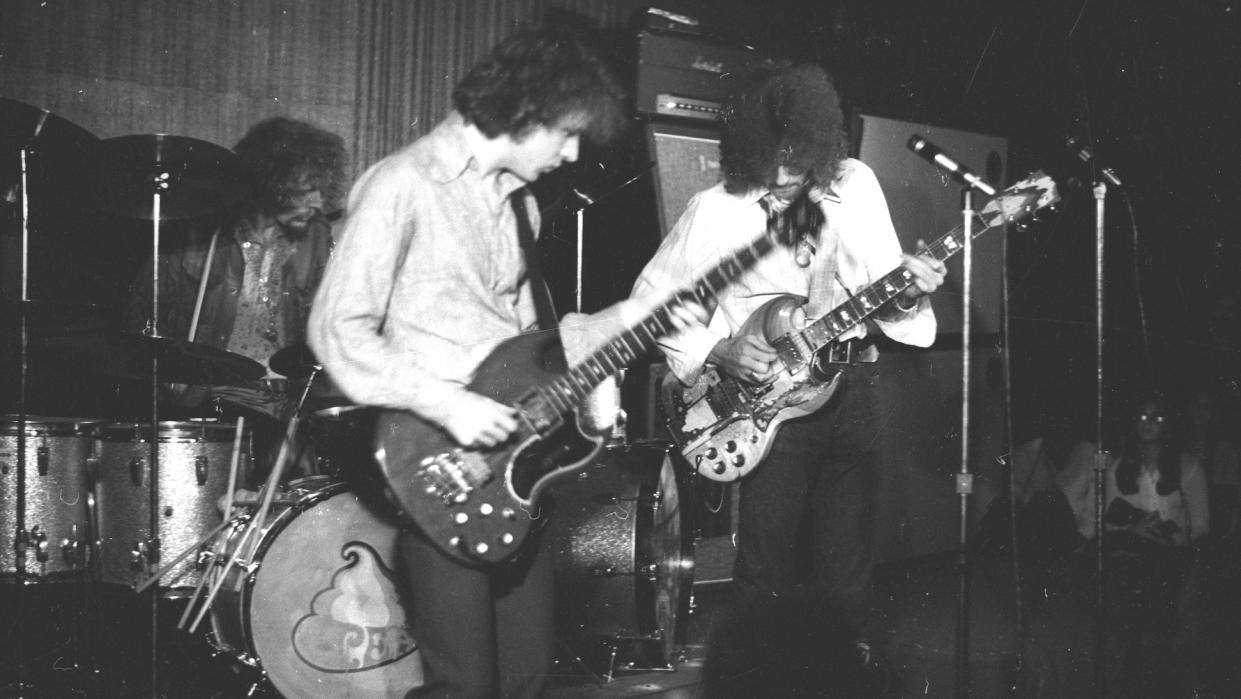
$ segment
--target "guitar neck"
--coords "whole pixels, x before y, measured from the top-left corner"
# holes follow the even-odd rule
[[[894,298],[913,283],[913,274],[902,266],[891,271],[816,321],[808,325],[800,331],[792,332],[785,336],[788,340],[777,344],[778,351],[786,347],[798,354],[797,346],[807,347],[810,355],[816,352],[875,313],[881,306]],[[965,234],[963,226],[958,226],[928,245],[925,254],[943,262],[964,248]],[[986,220],[982,215],[975,214],[978,224],[973,230],[973,238],[987,231],[1004,224],[1003,216],[997,214]]]
[[[711,302],[720,291],[776,246],[771,234],[767,234],[739,250],[697,278],[690,287],[675,294],[640,321],[622,332],[598,350],[548,384],[539,387],[521,401],[521,408],[530,418],[537,431],[545,432],[559,425],[561,417],[577,409],[597,386],[653,347],[659,338],[676,330],[671,314],[675,308],[691,301],[705,305]]]

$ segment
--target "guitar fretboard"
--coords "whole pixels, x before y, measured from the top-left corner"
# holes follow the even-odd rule
[[[673,309],[689,301],[706,305],[725,287],[776,246],[772,236],[768,234],[737,251],[695,280],[690,287],[674,295],[638,323],[625,330],[587,358],[548,384],[539,387],[521,401],[522,409],[536,431],[543,433],[556,428],[565,415],[578,408],[594,388],[652,348],[657,340],[675,330],[672,318]]]
[[[902,266],[891,271],[822,317],[799,331],[789,332],[772,343],[788,370],[795,371],[806,364],[815,353],[869,317],[913,283],[913,274]],[[982,214],[975,214],[976,225],[972,226],[973,237],[977,237],[987,231],[1004,225],[1032,211],[1026,206],[1037,201],[1039,210],[1058,201],[1053,181],[1039,173],[1035,180],[1026,180],[1004,191],[994,200],[996,204],[994,213],[986,217]],[[946,260],[964,248],[965,234],[963,226],[958,226],[928,245],[926,254],[940,261]]]

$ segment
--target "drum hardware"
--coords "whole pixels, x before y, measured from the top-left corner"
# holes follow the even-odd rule
[[[245,552],[243,557],[229,556],[224,562],[221,570],[214,567],[210,570],[217,573],[216,579],[207,596],[202,603],[194,620],[188,628],[190,634],[195,631],[214,601],[233,566],[238,564],[249,573],[260,540],[254,538],[270,510],[282,475],[288,460],[290,446],[294,441],[300,419],[298,413],[306,395],[304,390],[296,412],[290,417],[284,439],[267,480],[260,490],[260,503],[254,517],[246,525],[237,550]]]
[[[678,491],[677,474],[665,443],[635,443],[609,446],[602,458],[571,480],[565,480],[553,487],[558,509],[548,526],[556,553],[557,627],[562,643],[577,662],[605,681],[610,681],[618,670],[674,670],[682,655],[678,646],[682,639],[692,591],[694,537],[691,528],[686,525]]]

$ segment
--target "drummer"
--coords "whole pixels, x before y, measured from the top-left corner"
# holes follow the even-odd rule
[[[344,183],[345,151],[341,137],[304,122],[276,116],[255,124],[233,149],[250,177],[246,193],[230,210],[188,226],[185,234],[170,233],[170,249],[160,254],[158,335],[222,348],[266,365],[281,348],[304,343],[307,315],[332,246],[331,227],[325,213],[337,210]],[[167,386],[162,398],[170,418],[202,416],[213,408],[260,416],[255,433],[255,458],[261,463],[260,453],[274,454],[297,396],[282,377],[269,369],[265,378],[242,386]],[[150,330],[152,277],[149,258],[131,287],[125,322],[127,332],[146,333]],[[204,268],[211,271],[203,285]]]

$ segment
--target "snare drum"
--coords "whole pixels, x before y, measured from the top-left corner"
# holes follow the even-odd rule
[[[86,465],[91,455],[90,428],[102,421],[74,418],[28,416],[25,428],[25,520],[22,527],[31,536],[22,572],[40,577],[81,570],[87,562],[86,546],[89,541],[89,476]],[[14,537],[17,526],[18,421],[15,416],[4,416],[0,421],[0,574],[18,573]]]
[[[253,563],[245,568],[234,563],[211,608],[213,641],[217,647],[253,667],[260,667],[275,687],[286,697],[350,697],[365,699],[399,696],[423,683],[422,656],[409,626],[392,570],[399,528],[389,517],[369,507],[344,485],[319,475],[290,483],[286,495],[276,500],[257,537],[244,547],[255,552],[250,557],[240,550],[245,529],[240,525],[228,534],[223,562],[233,556]]]
[[[692,583],[693,541],[691,529],[683,523],[675,470],[665,445],[637,444],[609,448],[602,457],[572,478],[553,485],[557,508],[548,526],[556,554],[557,628],[579,657],[603,674],[610,674],[617,662],[629,668],[672,669],[678,660],[677,647],[683,641]]]
[[[159,423],[159,533],[162,562],[167,562],[195,545],[223,521],[217,502],[226,493],[237,425],[209,420]],[[150,425],[120,423],[96,426],[94,433],[99,465],[96,488],[99,516],[98,572],[100,581],[133,586],[147,578],[146,549],[150,536]],[[201,576],[199,555],[190,555],[161,578],[160,586],[179,588],[195,586]],[[238,488],[246,484],[251,467],[249,440],[243,436],[237,479]]]

